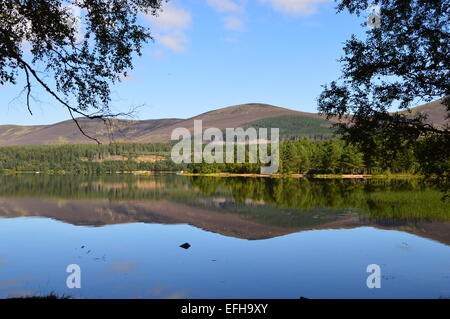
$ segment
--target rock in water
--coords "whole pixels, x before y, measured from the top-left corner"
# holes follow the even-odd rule
[[[184,249],[188,249],[192,246],[188,243],[185,243],[179,246]]]

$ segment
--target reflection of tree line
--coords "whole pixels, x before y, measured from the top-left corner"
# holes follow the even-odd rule
[[[367,214],[374,218],[423,219],[450,220],[450,204],[441,200],[442,194],[431,186],[417,180],[314,180],[290,178],[283,179],[261,178],[219,178],[193,177],[192,182],[199,190],[206,194],[219,196],[224,188],[228,190],[237,203],[243,203],[250,198],[256,201],[263,201],[269,205],[273,205],[279,208],[294,209],[306,212],[319,207],[335,210],[344,211],[351,209],[356,209]]]
[[[20,176],[0,176],[0,197],[35,197],[52,199],[134,201],[168,200],[196,206],[205,205],[205,200],[224,198],[220,211],[252,216],[261,219],[282,219],[288,224],[294,219],[303,218],[299,211],[320,217],[321,212],[331,218],[330,214],[342,214],[358,212],[372,218],[378,218],[450,220],[450,204],[441,201],[441,193],[430,185],[418,180],[314,180],[291,178],[242,178],[184,177],[173,175],[163,175],[148,177],[122,176],[89,177],[75,176],[46,176],[22,175]]]
[[[128,175],[117,175],[100,177],[96,176],[79,176],[69,175],[65,176],[53,175],[43,175],[39,176],[29,175],[19,175],[17,176],[0,176],[0,196],[5,197],[36,197],[52,199],[83,200],[154,200],[175,198],[178,196],[182,198],[192,195],[192,191],[187,191],[190,187],[190,183],[187,179],[172,175],[145,177],[139,177]]]

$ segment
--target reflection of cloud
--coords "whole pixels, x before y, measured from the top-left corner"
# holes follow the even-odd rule
[[[128,273],[132,271],[132,270],[140,263],[136,262],[125,263],[121,261],[117,261],[111,266],[110,271],[115,272],[121,272]]]
[[[152,298],[173,299],[186,299],[188,296],[188,291],[186,290],[173,291],[169,291],[169,289],[162,284],[156,284],[156,285],[151,288],[151,289],[147,291],[147,295]]]
[[[186,299],[188,295],[187,291],[178,291],[180,292],[176,292],[172,293],[165,298],[166,299]]]
[[[298,16],[299,15],[307,15],[315,13],[319,4],[332,1],[330,0],[259,0],[262,2],[271,3],[274,8],[279,11],[289,14]]]
[[[100,276],[105,280],[112,281],[118,280],[119,277],[126,276],[131,276],[135,277],[137,276],[141,276],[137,270],[136,272],[136,267],[141,263],[137,262],[125,262],[119,260],[107,266],[105,271],[100,272]],[[117,291],[121,291],[125,289],[124,285],[122,283],[117,289]]]
[[[157,284],[149,290],[148,293],[153,296],[161,296],[164,292],[165,288],[164,285],[160,284]]]
[[[7,294],[7,298],[21,298],[38,296],[38,295],[35,291],[29,290],[12,290],[14,291],[9,291]]]
[[[5,289],[13,287],[16,287],[21,285],[27,281],[28,281],[33,277],[21,277],[17,278],[13,278],[2,281],[0,281],[0,289]]]

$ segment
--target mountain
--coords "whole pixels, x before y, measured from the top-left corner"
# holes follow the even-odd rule
[[[161,142],[168,142],[174,129],[181,127],[187,128],[193,133],[194,120],[202,120],[204,129],[211,127],[216,127],[222,130],[226,128],[248,127],[250,123],[265,119],[276,118],[284,116],[311,119],[321,121],[315,124],[318,128],[331,127],[331,122],[321,118],[318,114],[297,111],[265,104],[249,104],[237,105],[207,112],[188,119],[161,119],[140,121],[116,119],[110,121],[110,125],[106,126],[101,120],[91,120],[84,118],[79,118],[79,123],[86,133],[106,143],[112,139],[118,142],[134,142],[138,143]],[[96,143],[88,139],[81,134],[73,121],[69,120],[51,125],[27,126],[4,125],[0,126],[0,146],[20,145],[63,144],[86,143]]]
[[[333,135],[332,124],[338,120],[334,119],[328,120],[318,114],[297,111],[266,104],[251,103],[232,106],[207,112],[188,119],[159,119],[138,121],[134,120],[114,119],[109,121],[111,125],[106,125],[100,120],[91,120],[84,118],[79,119],[80,125],[88,135],[95,137],[105,144],[111,141],[122,142],[149,143],[154,142],[168,142],[173,130],[180,127],[188,128],[193,133],[194,120],[203,120],[203,129],[214,127],[221,129],[243,127],[279,127],[281,135],[285,137],[297,136],[315,138],[327,138]],[[69,120],[51,125],[28,126],[0,125],[0,146],[23,145],[95,143],[81,134],[73,121]],[[438,102],[434,102],[412,109],[412,112],[425,112],[430,114],[429,121],[440,125],[445,122],[445,108]]]
[[[410,112],[413,115],[420,113],[426,114],[427,116],[426,122],[434,125],[438,127],[442,127],[449,123],[448,119],[446,118],[447,112],[445,107],[440,100],[437,100],[411,109]],[[410,113],[406,111],[405,113]]]
[[[252,104],[247,104],[232,106],[204,113],[194,117],[148,132],[147,132],[135,140],[141,142],[153,141],[160,142],[169,141],[172,131],[179,127],[187,128],[193,133],[194,123],[195,120],[202,120],[203,129],[214,127],[223,130],[227,128],[249,127],[253,123],[259,120],[280,117],[284,116],[289,117],[298,117],[320,119],[320,115],[313,113],[302,112],[265,104],[250,103]],[[331,127],[331,122],[324,120],[328,123],[328,127]]]
[[[322,139],[326,139],[335,136],[335,130],[331,129],[331,122],[325,119],[312,117],[301,115],[285,115],[276,117],[266,118],[252,122],[246,124],[246,127],[263,128],[280,128],[280,136],[285,139],[307,137],[315,140]]]
[[[15,145],[30,145],[55,144],[96,143],[86,138],[77,128],[73,120],[69,120],[51,125],[31,126],[26,126],[4,125],[0,126],[0,145],[6,146]],[[108,141],[111,134],[115,139],[124,140],[132,140],[144,132],[152,131],[162,127],[170,125],[181,120],[178,119],[167,119],[155,120],[135,121],[115,119],[110,121],[110,125],[106,125],[103,121],[97,119],[93,120],[82,118],[78,119],[80,125],[87,134],[95,137],[104,142]]]

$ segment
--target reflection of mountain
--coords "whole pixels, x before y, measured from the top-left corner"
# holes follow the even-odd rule
[[[441,193],[431,187],[417,181],[337,180],[280,179],[264,178],[190,178],[173,175],[159,175],[148,177],[122,176],[88,177],[72,176],[6,176],[0,177],[0,217],[38,216],[55,219],[75,225],[99,226],[137,222],[167,224],[186,224],[232,237],[250,239],[264,239],[305,230],[348,228],[367,226],[405,231],[437,240],[450,245],[450,205],[441,201]]]
[[[450,246],[450,222],[444,222],[421,220],[413,222],[410,221],[389,219],[385,220],[365,218],[349,218],[340,220],[324,225],[319,229],[338,229],[362,227],[373,227],[381,229],[402,231],[433,240],[438,241],[446,245]]]
[[[35,199],[0,199],[0,216],[9,217],[47,217],[75,225],[96,226],[101,226],[113,224],[133,223],[137,222],[167,224],[188,224],[209,231],[233,237],[249,239],[258,239],[269,238],[295,232],[299,228],[263,225],[234,214],[225,214],[211,210],[193,207],[168,201],[132,202],[86,201],[54,201]]]
[[[278,211],[280,219],[275,223],[271,223],[266,220],[262,221],[247,214],[238,214],[206,204],[205,206],[181,204],[165,200],[122,202],[111,202],[107,200],[70,200],[60,201],[24,198],[20,199],[0,198],[0,216],[11,218],[20,217],[43,217],[50,218],[75,225],[96,226],[141,222],[146,223],[173,224],[188,224],[209,231],[232,237],[253,240],[270,238],[297,232],[315,229],[342,229],[366,226],[403,231],[442,242],[450,246],[450,222],[444,222],[417,220],[413,222],[405,220],[364,218],[349,212],[324,210],[319,210],[311,212],[297,212],[296,220],[292,221],[292,214],[282,210]],[[262,208],[276,210],[277,208],[258,205],[256,209]],[[256,208],[251,204],[248,211]]]

